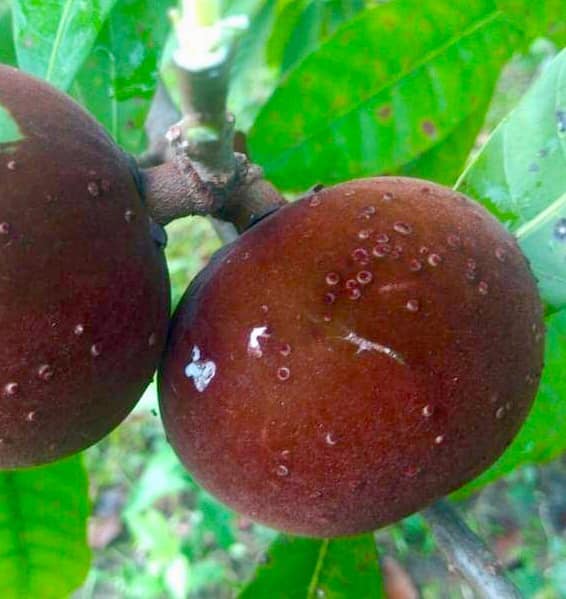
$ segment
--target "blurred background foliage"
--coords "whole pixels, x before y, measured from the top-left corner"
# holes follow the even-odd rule
[[[248,14],[251,26],[242,37],[234,60],[229,104],[246,139],[252,157],[286,193],[298,193],[317,183],[327,184],[359,176],[400,173],[424,177],[461,188],[483,202],[513,229],[526,235],[525,251],[552,276],[564,263],[563,245],[548,246],[549,227],[566,214],[563,200],[566,151],[559,110],[566,110],[566,66],[555,58],[566,41],[566,13],[563,0],[477,0],[465,3],[441,0],[224,0],[225,15]],[[153,384],[125,423],[80,458],[25,473],[0,473],[0,540],[0,595],[6,599],[64,597],[83,582],[74,599],[109,598],[260,597],[379,597],[396,589],[400,597],[471,598],[470,589],[447,569],[422,518],[418,514],[376,533],[382,581],[372,535],[329,543],[285,538],[227,510],[190,479],[168,446],[158,415],[156,390]],[[30,0],[0,0],[0,62],[17,65],[67,91],[88,108],[126,150],[139,155],[148,145],[143,126],[161,76],[174,99],[178,99],[171,57],[175,44],[166,15],[174,0],[101,0],[96,3]],[[461,493],[460,504],[469,522],[501,559],[526,598],[551,599],[566,597],[566,459],[560,457],[566,441],[562,404],[566,387],[563,371],[566,331],[563,300],[566,282],[553,275],[543,289],[547,305],[549,334],[546,377],[536,410],[518,441],[496,466]],[[167,252],[174,304],[220,244],[208,220],[188,217],[170,225]],[[503,141],[528,124],[534,132],[544,103],[553,123],[536,147],[520,149],[514,172],[498,173],[497,167],[516,146],[503,153]],[[535,159],[540,177],[553,185],[536,185],[528,192],[538,200],[516,215],[498,194],[503,187],[509,199]],[[552,63],[555,81],[546,75],[545,84],[488,140],[488,136]],[[82,459],[88,473],[92,512],[88,521],[88,548],[84,531],[89,509]],[[315,563],[322,550],[329,559],[314,582]],[[49,511],[38,509],[48,498],[52,500]],[[344,577],[352,583],[346,590],[339,585]],[[61,570],[60,556],[72,556]],[[553,147],[552,161],[541,161]]]

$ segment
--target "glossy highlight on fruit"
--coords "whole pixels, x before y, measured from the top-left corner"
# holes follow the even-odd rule
[[[69,98],[41,82],[11,68],[0,67],[0,469],[42,464],[86,448],[110,431],[129,413],[151,378],[165,341],[169,307],[169,284],[162,248],[152,239],[149,219],[137,188],[129,159],[112,141],[94,120]]]
[[[159,382],[161,409],[169,441],[194,477],[229,506],[261,522],[295,534],[325,537],[353,534],[378,528],[416,511],[461,486],[493,463],[515,436],[533,401],[542,369],[543,335],[542,309],[533,276],[513,237],[478,204],[446,188],[416,179],[386,177],[355,181],[317,191],[264,219],[233,244],[223,249],[190,287],[175,314]]]

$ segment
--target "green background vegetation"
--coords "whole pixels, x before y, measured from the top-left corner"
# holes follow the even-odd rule
[[[251,22],[235,57],[229,102],[239,129],[247,134],[251,156],[284,192],[298,193],[317,183],[329,184],[355,177],[398,173],[419,176],[457,187],[480,201],[516,234],[537,275],[547,314],[546,366],[536,406],[519,436],[498,463],[456,495],[471,525],[489,541],[526,597],[566,598],[566,464],[560,456],[566,447],[566,420],[563,407],[566,394],[566,242],[557,233],[566,216],[566,56],[566,18],[563,0],[476,0],[467,3],[450,0],[225,0],[224,14],[248,14]],[[0,596],[6,599],[65,597],[82,585],[75,597],[179,598],[208,597],[375,597],[384,596],[381,564],[385,555],[396,558],[419,584],[424,597],[466,597],[466,587],[443,567],[424,522],[417,514],[376,534],[361,536],[350,540],[316,541],[282,537],[226,510],[193,482],[172,453],[159,422],[155,389],[152,385],[128,420],[106,439],[83,454],[41,469],[0,473]],[[0,0],[0,62],[16,65],[66,91],[86,107],[127,151],[139,155],[147,146],[143,127],[160,74],[176,97],[175,76],[170,60],[174,45],[166,12],[174,3],[169,0],[100,0],[96,2]],[[190,217],[170,225],[167,252],[175,301],[219,245],[209,221]],[[13,123],[0,111],[0,144],[14,140]]]

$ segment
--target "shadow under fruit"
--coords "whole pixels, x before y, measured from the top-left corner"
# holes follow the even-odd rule
[[[97,123],[71,100],[45,84],[8,67],[0,66],[0,107],[4,134],[0,141],[0,469],[27,466],[48,462],[88,447],[110,431],[129,413],[151,378],[164,345],[169,311],[169,283],[162,249],[152,238],[149,219],[139,194],[128,157],[111,140]]]
[[[218,254],[191,285],[176,312],[160,375],[159,388],[162,414],[170,442],[195,478],[229,506],[273,527],[296,534],[325,537],[352,534],[375,529],[412,513],[467,482],[493,463],[511,441],[526,416],[536,392],[542,366],[543,346],[542,310],[534,278],[513,237],[479,205],[449,189],[416,179],[378,178],[351,182],[316,192],[271,214]]]

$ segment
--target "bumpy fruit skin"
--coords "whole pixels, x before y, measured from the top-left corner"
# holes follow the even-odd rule
[[[268,525],[291,533],[323,537],[346,535],[375,529],[412,513],[462,485],[493,463],[513,438],[528,413],[538,385],[543,355],[542,311],[534,279],[514,239],[480,206],[452,190],[420,180],[401,178],[377,178],[351,182],[314,193],[266,218],[218,255],[190,287],[176,312],[159,380],[161,408],[169,440],[194,477],[229,506]]]
[[[169,308],[169,284],[162,249],[152,240],[149,221],[132,174],[129,159],[78,105],[49,86],[10,68],[0,66],[0,109],[20,131],[20,140],[0,140],[0,469],[42,464],[85,448],[103,437],[127,415],[152,377],[165,341]]]

